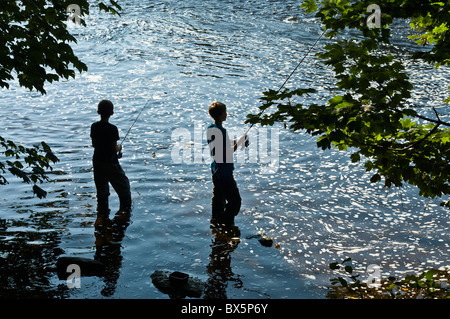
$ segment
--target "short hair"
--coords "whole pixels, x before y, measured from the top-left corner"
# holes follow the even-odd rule
[[[109,116],[113,114],[113,103],[109,100],[101,100],[98,105],[98,113],[102,116]]]
[[[216,101],[209,106],[209,113],[211,117],[215,120],[219,118],[225,111],[226,113],[226,105],[220,102]]]

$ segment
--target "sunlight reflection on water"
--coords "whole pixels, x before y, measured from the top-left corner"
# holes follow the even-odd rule
[[[159,269],[186,271],[207,281],[213,241],[209,223],[212,184],[208,164],[173,164],[169,149],[160,150],[152,157],[157,147],[171,146],[171,133],[176,128],[193,129],[192,123],[198,119],[208,124],[207,106],[214,100],[224,101],[229,107],[226,128],[235,129],[241,127],[247,113],[256,112],[261,92],[267,88],[276,88],[320,33],[316,20],[307,18],[297,23],[286,23],[286,17],[301,14],[293,1],[225,10],[212,1],[201,1],[204,11],[191,8],[172,1],[148,7],[144,12],[132,0],[124,6],[125,13],[119,18],[93,12],[86,29],[77,29],[79,42],[74,49],[89,66],[89,71],[73,80],[48,85],[46,97],[20,89],[2,90],[2,136],[30,144],[46,140],[61,160],[51,177],[54,182],[44,185],[50,195],[43,201],[33,198],[28,186],[13,180],[1,189],[2,217],[12,221],[3,241],[27,232],[30,245],[43,245],[45,231],[58,231],[59,245],[65,254],[92,258],[95,251],[94,221],[96,201],[92,173],[89,127],[97,119],[96,105],[101,98],[110,98],[117,108],[111,122],[118,126],[122,137],[149,98],[150,102],[125,143],[122,165],[131,181],[134,205],[132,220],[121,245],[122,265],[114,298],[166,298],[151,284],[150,273]],[[449,236],[448,227],[449,213],[438,206],[439,201],[420,198],[412,187],[388,190],[368,182],[370,177],[361,164],[350,163],[349,153],[317,150],[314,140],[302,132],[292,133],[280,127],[280,164],[276,174],[261,174],[259,164],[237,164],[235,174],[244,202],[236,222],[241,231],[241,243],[230,253],[232,273],[228,279],[227,293],[229,298],[324,298],[331,274],[327,264],[350,256],[357,261],[357,269],[363,272],[369,264],[379,264],[386,276],[411,271],[418,272],[429,267],[448,267]],[[319,92],[316,102],[325,102],[330,94],[332,74],[310,56],[292,80],[291,87],[313,85]],[[423,105],[436,105],[448,76],[446,70],[432,80],[425,78],[417,84],[420,89],[426,86],[429,97]],[[102,279],[85,278],[82,289],[70,293],[71,298],[98,297]],[[262,247],[257,240],[245,238],[262,232],[272,238],[279,248]],[[413,65],[410,70],[416,76],[422,69],[428,67]],[[109,203],[113,207],[119,206],[114,192]],[[217,18],[218,12],[228,15],[226,20]],[[418,89],[415,96],[420,100],[424,97]],[[62,282],[52,278],[54,286]]]

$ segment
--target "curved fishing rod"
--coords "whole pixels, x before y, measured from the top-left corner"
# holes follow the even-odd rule
[[[321,34],[316,40],[294,69],[286,79],[284,82],[277,91],[276,93],[279,93],[289,80],[296,71],[301,64],[309,54],[318,42],[322,37],[325,34],[326,30],[324,30]],[[250,127],[249,127],[244,135],[245,136],[246,136],[255,123],[252,123]],[[264,113],[266,109],[263,109],[258,116],[259,119],[263,113]]]

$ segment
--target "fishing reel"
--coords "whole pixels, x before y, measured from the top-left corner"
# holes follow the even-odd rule
[[[242,151],[246,146],[247,148],[250,144],[250,140],[249,142],[248,135],[246,134],[240,138],[237,143],[237,146],[240,146]]]

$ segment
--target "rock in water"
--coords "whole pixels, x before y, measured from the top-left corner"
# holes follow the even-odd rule
[[[298,18],[294,16],[292,16],[287,18],[283,21],[288,22],[297,22],[298,20]]]
[[[257,238],[261,245],[267,247],[271,247],[273,244],[273,240],[269,237],[264,234],[258,234],[256,235],[248,236],[247,239]]]
[[[184,297],[200,298],[202,294],[204,287],[204,283],[198,278],[187,275],[182,277],[183,280],[173,280],[174,276],[176,278],[180,277],[181,272],[174,272],[172,273],[168,271],[156,270],[150,277],[152,278],[152,282],[157,289],[162,292],[169,295],[172,298],[186,298]]]
[[[257,240],[262,244],[260,245],[267,247],[271,247],[273,243],[273,240],[272,239],[268,237],[263,236]]]
[[[71,273],[66,271],[69,265],[74,264],[80,267],[81,276],[101,276],[104,274],[105,268],[104,264],[99,261],[93,259],[78,257],[73,257],[67,256],[69,257],[60,257],[57,261],[56,266],[59,279],[66,279]]]

